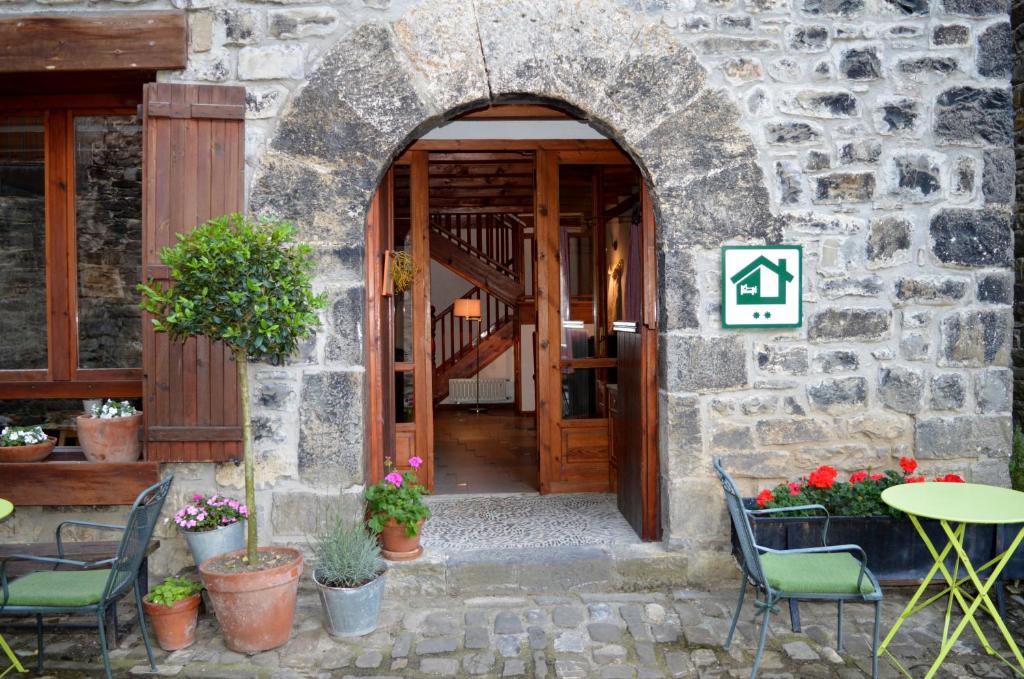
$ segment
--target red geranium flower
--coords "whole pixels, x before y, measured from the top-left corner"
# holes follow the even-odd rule
[[[881,480],[885,478],[885,475],[881,473],[875,473],[870,476],[871,481],[877,481]]]
[[[788,484],[790,495],[793,496],[799,495],[802,490],[802,486],[798,483],[794,482]]]
[[[858,483],[863,482],[868,476],[866,471],[861,470],[854,473],[850,476],[849,482],[854,485]]]
[[[935,480],[938,482],[967,483],[960,476],[954,473],[950,473],[942,477],[937,477]]]
[[[774,497],[770,489],[765,489],[759,493],[756,499],[757,504],[760,508],[764,508],[768,502],[774,501]]]
[[[824,489],[828,489],[832,488],[838,472],[835,468],[827,465],[822,465],[810,474],[808,481],[809,485],[815,488]]]
[[[925,477],[922,475],[920,476],[910,476],[906,478],[906,483],[920,483],[925,481]]]
[[[905,457],[901,457],[899,461],[899,465],[903,470],[905,474],[912,474],[916,470],[918,465],[916,461],[912,458]]]

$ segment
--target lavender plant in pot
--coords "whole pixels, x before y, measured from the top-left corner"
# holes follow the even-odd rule
[[[363,524],[334,518],[315,533],[311,541],[314,563],[313,579],[317,586],[325,618],[325,628],[333,636],[361,636],[373,632],[378,624],[383,591],[385,570],[377,538],[370,534]]]
[[[284,645],[290,636],[303,560],[300,550],[284,546],[258,547],[258,543],[248,366],[250,360],[282,364],[319,323],[317,312],[325,306],[326,297],[312,292],[310,246],[294,242],[295,227],[286,222],[250,218],[238,213],[217,217],[178,237],[178,244],[161,250],[161,260],[170,270],[173,286],[151,281],[139,287],[143,295],[142,308],[152,315],[155,331],[168,333],[175,341],[201,335],[224,343],[233,354],[240,394],[246,505],[248,512],[246,549],[213,557],[201,562],[199,569],[229,649],[251,654]]]

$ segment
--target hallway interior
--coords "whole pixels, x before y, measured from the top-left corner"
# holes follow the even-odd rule
[[[487,412],[476,414],[460,408],[438,407],[435,412],[435,495],[495,493],[535,493],[538,489],[538,463],[535,420],[533,414],[517,415],[512,407],[492,406]]]

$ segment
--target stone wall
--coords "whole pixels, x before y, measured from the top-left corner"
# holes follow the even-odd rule
[[[1013,130],[1010,89],[1011,32],[1001,0],[543,0],[503,0],[340,3],[173,0],[189,10],[191,56],[186,72],[160,74],[163,80],[245,83],[249,92],[247,152],[251,209],[295,219],[317,253],[319,286],[332,300],[315,341],[286,366],[256,368],[259,498],[265,537],[294,540],[315,503],[342,501],[355,512],[364,481],[363,232],[366,206],[382,171],[407,141],[464,108],[510,97],[565,102],[634,156],[651,188],[657,210],[660,270],[661,434],[665,539],[693,554],[690,577],[706,581],[727,561],[725,507],[709,461],[720,453],[747,490],[830,463],[844,470],[890,467],[900,455],[915,453],[929,476],[955,470],[976,481],[1006,483],[1011,409]],[[719,246],[723,243],[802,243],[805,254],[804,327],[796,330],[723,331],[719,319]],[[232,465],[182,471],[176,494],[214,484],[238,489],[241,473]],[[88,9],[112,9],[113,2],[92,2]],[[3,12],[37,6],[14,1]],[[73,3],[52,11],[84,11]]]
[[[1014,54],[1012,81],[1015,128],[1014,142],[1016,165],[1016,198],[1014,227],[1015,245],[1015,300],[1024,298],[1024,220],[1021,216],[1024,208],[1024,2],[1013,0],[1011,11]],[[1024,305],[1016,304],[1014,309],[1013,367],[1014,373],[1014,422],[1024,424]]]

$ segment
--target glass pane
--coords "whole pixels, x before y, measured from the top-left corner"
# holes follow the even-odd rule
[[[642,298],[641,243],[642,231],[641,193],[640,176],[634,167],[604,167],[601,172],[601,181],[605,228],[605,260],[607,264],[607,303],[606,310],[607,328],[610,332],[615,320],[640,320]]]
[[[593,303],[592,297],[594,273],[593,231],[596,221],[594,217],[594,177],[596,169],[592,166],[564,165],[560,167],[560,232],[559,257],[561,278],[560,307],[562,324],[561,355],[563,359],[591,357],[600,355],[595,341]]]
[[[84,116],[75,118],[75,192],[78,286],[79,367],[84,368],[128,368],[141,366],[141,315],[136,288],[141,262],[142,129],[135,116]]]
[[[414,373],[411,371],[395,372],[395,419],[396,423],[410,423],[415,421],[414,400]]]
[[[412,253],[411,233],[410,170],[408,166],[396,166],[394,178],[393,250]],[[413,362],[413,297],[411,288],[401,292],[396,289],[393,297],[394,361],[399,362]]]
[[[599,417],[597,393],[597,369],[589,368],[579,369],[562,369],[562,419]]]
[[[47,369],[47,326],[44,169],[44,127],[42,118],[0,117],[0,253],[0,353],[0,370],[17,369]]]

